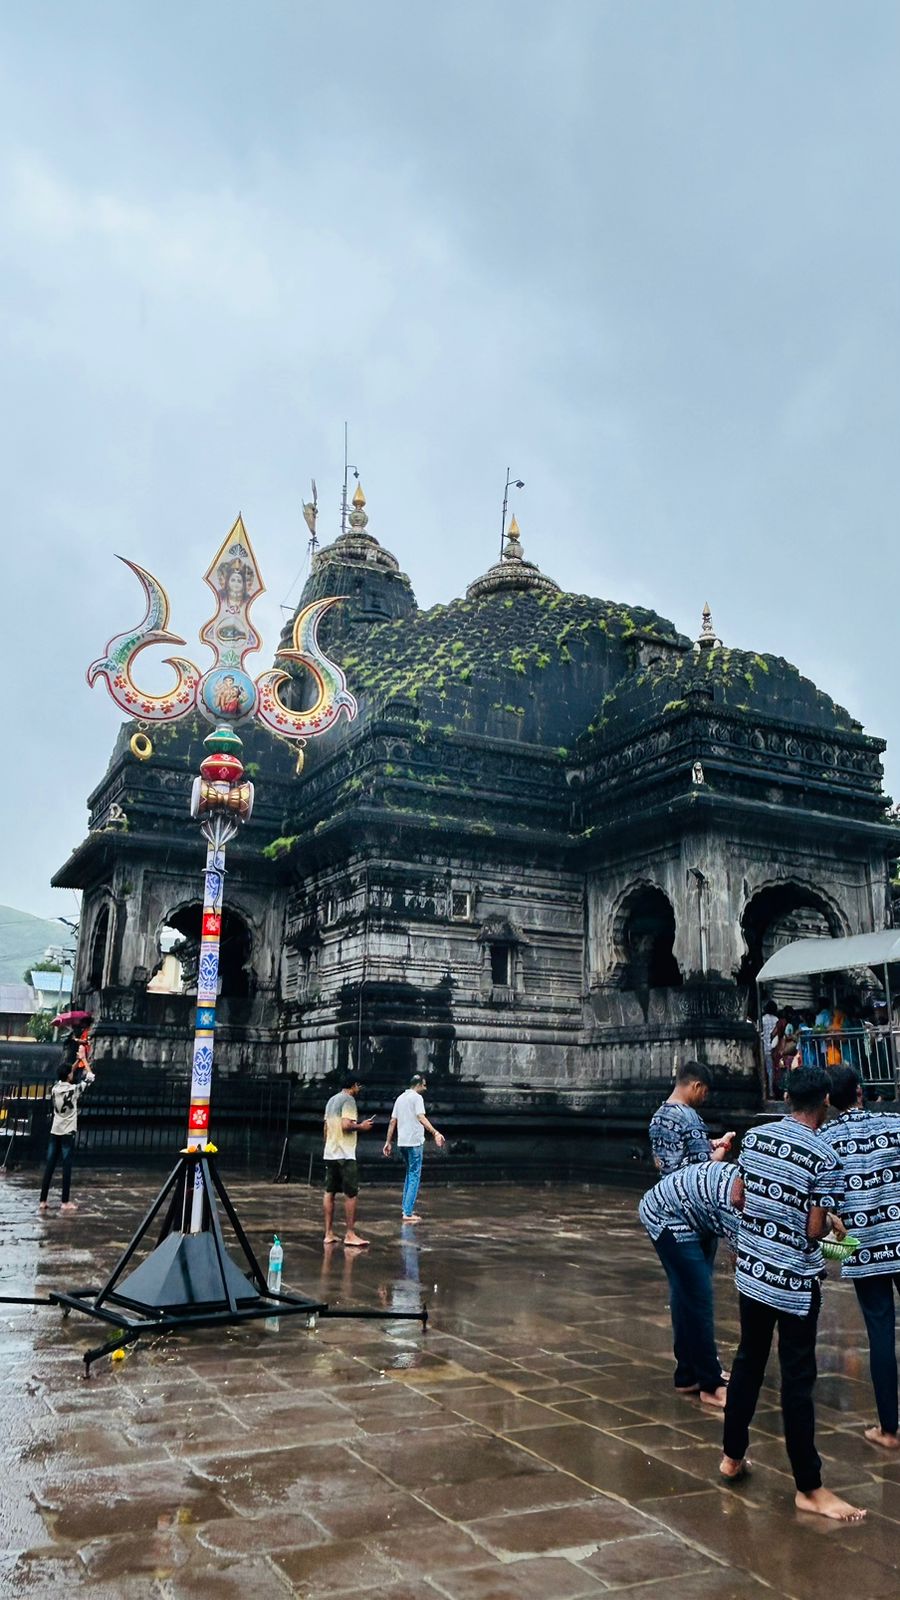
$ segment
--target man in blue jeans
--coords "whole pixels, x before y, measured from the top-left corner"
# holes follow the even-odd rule
[[[667,1175],[643,1196],[639,1205],[639,1217],[651,1239],[668,1278],[676,1371],[673,1380],[678,1393],[698,1394],[703,1403],[723,1408],[727,1392],[715,1340],[712,1272],[714,1255],[709,1246],[722,1236],[736,1241],[744,1188],[736,1164],[711,1160],[682,1167]]]
[[[870,1352],[870,1368],[879,1422],[865,1429],[867,1441],[887,1451],[900,1451],[898,1424],[898,1369],[896,1352],[895,1293],[900,1294],[900,1116],[895,1112],[865,1110],[860,1079],[851,1067],[837,1066],[831,1069],[830,1104],[840,1114],[821,1129],[820,1138],[829,1144],[844,1168],[844,1190],[839,1212],[844,1226],[861,1240],[859,1249],[842,1265],[842,1277],[852,1281],[866,1325]]]
[[[415,1209],[420,1183],[426,1130],[432,1135],[438,1148],[442,1148],[445,1142],[444,1138],[433,1126],[425,1113],[423,1093],[427,1086],[426,1077],[418,1074],[413,1077],[409,1088],[395,1100],[383,1152],[384,1156],[391,1157],[394,1134],[396,1130],[399,1153],[406,1167],[402,1204],[402,1219],[406,1224],[420,1221]]]

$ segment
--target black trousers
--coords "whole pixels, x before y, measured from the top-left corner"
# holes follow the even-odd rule
[[[728,1386],[723,1439],[724,1453],[733,1460],[743,1460],[749,1446],[749,1428],[756,1408],[776,1326],[781,1377],[781,1403],[786,1446],[797,1489],[807,1493],[821,1486],[821,1461],[815,1446],[815,1422],[813,1391],[817,1374],[815,1348],[821,1294],[818,1282],[813,1284],[811,1309],[804,1318],[778,1310],[739,1294],[741,1335]]]
[[[898,1429],[898,1372],[895,1339],[895,1318],[894,1289],[900,1295],[900,1274],[883,1273],[852,1280],[866,1324],[870,1354],[870,1369],[880,1426],[885,1433],[896,1433]]]
[[[63,1204],[69,1202],[72,1161],[75,1139],[75,1134],[61,1135],[50,1134],[47,1157],[40,1196],[41,1202],[46,1202],[55,1168],[61,1156],[62,1162],[62,1191],[61,1200]]]

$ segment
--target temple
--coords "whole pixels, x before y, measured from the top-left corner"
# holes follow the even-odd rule
[[[753,980],[767,954],[792,937],[877,931],[890,924],[889,864],[899,851],[881,782],[883,745],[784,659],[730,648],[717,637],[708,605],[695,642],[654,612],[564,591],[526,555],[513,518],[499,559],[451,603],[420,611],[409,576],[369,529],[365,497],[357,488],[345,532],[315,554],[301,601],[344,595],[320,630],[325,649],[342,666],[361,713],[310,744],[301,775],[291,751],[259,729],[245,735],[245,760],[258,788],[254,818],[229,852],[217,1049],[220,1073],[293,1074],[317,1085],[351,1062],[395,1085],[413,1068],[522,1119],[624,1103],[633,1088],[667,1084],[676,1057],[706,1059],[748,1104],[759,1098]],[[96,1057],[187,1070],[200,915],[200,858],[186,802],[204,730],[188,721],[153,732],[150,760],[135,760],[124,727],[106,773],[91,797],[88,835],[53,881],[84,893],[76,991],[98,1016]],[[299,709],[310,686],[297,680],[289,691]]]

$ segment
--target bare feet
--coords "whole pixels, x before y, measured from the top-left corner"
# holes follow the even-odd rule
[[[747,1476],[751,1469],[751,1463],[749,1457],[738,1460],[723,1455],[719,1470],[720,1476],[729,1481],[737,1481]]]
[[[46,1212],[48,1209],[48,1201],[39,1201],[38,1208],[39,1212]]]
[[[798,1491],[795,1496],[795,1504],[798,1510],[817,1514],[838,1522],[859,1522],[866,1519],[866,1510],[855,1508],[824,1487],[806,1493]]]
[[[323,1243],[325,1246],[338,1243],[338,1238],[334,1233],[324,1235]]]
[[[700,1394],[700,1386],[696,1383],[692,1385],[680,1386],[675,1386],[675,1392],[678,1394],[692,1396]]]
[[[78,1209],[78,1203],[76,1202],[68,1201],[60,1205],[60,1211],[65,1212],[71,1212]]]
[[[345,1246],[360,1248],[368,1247],[370,1241],[353,1232],[345,1234],[343,1242]]]
[[[727,1389],[725,1385],[721,1385],[714,1391],[700,1391],[699,1396],[701,1403],[724,1410],[726,1404],[727,1394]]]
[[[402,1223],[416,1223],[421,1220],[420,1215],[414,1213],[409,1215],[402,1214]]]
[[[886,1450],[893,1451],[900,1449],[900,1434],[886,1432],[876,1425],[865,1429],[865,1438],[870,1442]]]

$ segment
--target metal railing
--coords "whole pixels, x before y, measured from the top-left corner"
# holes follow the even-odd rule
[[[167,1159],[184,1143],[189,1095],[189,1080],[140,1071],[127,1076],[98,1074],[81,1103],[78,1134],[78,1157],[96,1162]],[[222,1154],[247,1166],[276,1167],[289,1124],[291,1084],[287,1078],[225,1078],[214,1082],[214,1141]],[[23,1080],[0,1083],[0,1167],[12,1161],[42,1159],[51,1123],[48,1080],[38,1082]]]
[[[897,1082],[896,1059],[896,1040],[889,1028],[859,1027],[835,1031],[813,1030],[799,1032],[798,1052],[803,1065],[821,1065],[827,1070],[831,1067],[842,1065],[854,1068],[865,1087],[895,1096]]]

